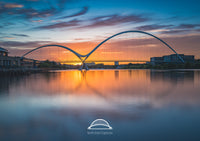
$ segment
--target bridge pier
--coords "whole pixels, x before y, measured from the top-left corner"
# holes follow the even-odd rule
[[[79,70],[84,70],[82,69],[88,70],[89,70],[89,69],[86,63],[84,62],[82,62],[82,64]]]

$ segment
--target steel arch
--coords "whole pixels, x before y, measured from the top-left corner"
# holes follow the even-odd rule
[[[51,45],[45,45],[41,46],[29,51],[22,56],[20,57],[22,58],[27,55],[36,50],[46,47],[56,47],[54,46],[59,47],[60,47],[68,50],[74,54],[82,61],[82,58],[80,57],[85,57],[80,54],[69,48],[65,46],[53,44]]]
[[[127,33],[131,33],[132,32],[145,34],[153,37],[161,42],[175,53],[181,61],[182,62],[184,63],[184,61],[182,57],[168,44],[164,41],[156,36],[150,33],[142,31],[136,30],[130,30],[126,31],[120,32],[109,37],[104,40],[95,47],[92,51],[85,55],[80,54],[73,50],[65,46],[53,44],[51,45],[44,45],[36,48],[24,54],[21,58],[22,58],[32,52],[41,48],[48,47],[52,47],[54,46],[63,48],[68,50],[76,55],[81,61],[83,65],[82,64],[81,70],[85,64],[86,69],[88,69],[87,64],[86,66],[85,62],[89,56],[103,44],[109,40],[119,35]],[[84,59],[81,58],[83,57]]]
[[[89,53],[85,56],[86,58],[82,61],[86,61],[87,58],[97,49],[103,44],[112,38],[119,35],[126,33],[134,32],[139,33],[145,34],[151,36],[160,41],[169,48],[178,56],[180,60],[184,63],[184,61],[180,55],[168,44],[164,41],[156,36],[147,32],[136,30],[132,30],[128,31],[124,31],[113,35],[109,37],[100,43]]]

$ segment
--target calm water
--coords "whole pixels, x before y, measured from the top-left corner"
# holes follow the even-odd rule
[[[54,141],[58,140],[62,140],[66,141],[71,140],[106,140],[113,141],[117,140],[146,141],[163,141],[167,140],[172,141],[200,141],[200,70],[176,70],[170,71],[148,70],[92,70],[84,72],[74,70],[72,71],[56,71],[48,73],[41,73],[18,77],[0,77],[0,140],[21,140],[31,140],[35,141],[42,140],[46,141],[50,140]],[[113,129],[105,132],[88,132],[87,128],[94,120],[101,118],[107,120]]]

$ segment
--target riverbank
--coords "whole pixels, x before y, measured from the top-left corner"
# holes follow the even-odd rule
[[[0,75],[22,75],[34,73],[42,72],[46,72],[49,70],[37,68],[5,68],[7,69],[3,68],[5,69],[0,69]]]
[[[98,69],[106,69],[104,70],[111,69],[148,69],[163,70],[180,69],[200,69],[200,64],[198,63],[193,64],[189,63],[181,64],[168,64],[154,65],[154,66],[150,64],[131,64],[131,63],[127,65],[117,65],[119,66],[111,65],[97,65],[91,66],[90,65],[89,70]],[[75,69],[77,70],[81,67],[79,66],[74,66],[76,67],[69,68],[55,67],[35,68],[0,68],[0,76],[7,75],[15,76],[20,75],[25,75],[35,73],[39,73],[52,71],[57,70],[71,70]]]

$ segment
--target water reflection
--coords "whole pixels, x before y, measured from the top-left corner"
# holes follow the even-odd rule
[[[133,99],[140,98],[152,99],[168,97],[171,96],[176,97],[180,94],[182,100],[192,99],[196,102],[196,95],[198,92],[199,88],[197,87],[199,83],[199,71],[184,70],[174,71],[175,70],[169,71],[143,70],[106,70],[108,71],[100,70],[96,71],[90,70],[92,71],[56,71],[48,73],[34,74],[26,76],[12,77],[2,77],[0,80],[0,94],[3,95],[16,96],[23,95],[27,96],[28,95],[36,96],[37,95],[53,95],[51,96],[60,95],[76,95],[74,96],[82,95],[95,96],[110,100],[111,101],[115,100],[119,100],[119,102],[123,102],[122,98],[126,100],[126,99],[130,100],[129,98]],[[186,94],[187,91],[193,95]],[[164,99],[160,99],[163,101]]]
[[[175,71],[173,70],[171,71],[151,71],[151,74],[150,75],[151,81],[156,81],[162,79],[162,81],[169,81],[170,83],[177,84],[179,80],[180,83],[181,82],[188,81],[193,82],[194,80],[194,71],[184,71],[178,70],[180,71],[175,70]]]
[[[198,70],[91,70],[89,71],[53,71],[49,73],[41,73],[15,77],[11,77],[5,76],[0,78],[0,140],[12,140],[11,136],[21,140],[26,140],[31,138],[37,140],[55,140],[59,138],[61,140],[82,140],[80,139],[90,140],[90,137],[85,133],[85,129],[90,125],[90,122],[97,118],[103,118],[109,120],[113,128],[116,135],[131,140],[133,139],[138,140],[158,140],[160,136],[165,137],[172,140],[174,136],[173,132],[176,132],[178,135],[183,134],[178,140],[189,139],[186,135],[192,136],[196,139],[199,137],[195,130],[200,129],[199,121],[200,115],[199,110],[200,104],[200,71]],[[117,136],[111,136],[109,140],[118,140]],[[92,140],[102,140],[95,136]],[[150,131],[148,127],[152,127]],[[173,119],[179,119],[174,121]],[[182,133],[187,132],[187,134]]]

